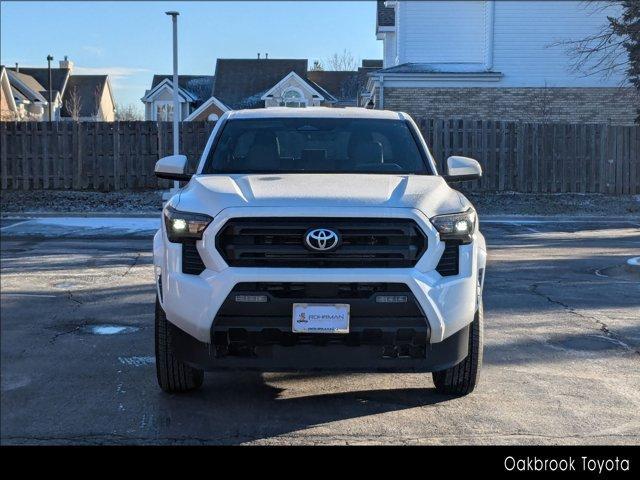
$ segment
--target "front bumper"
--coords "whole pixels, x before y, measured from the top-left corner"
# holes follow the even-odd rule
[[[253,347],[250,351],[232,355],[222,354],[215,345],[199,341],[174,325],[170,324],[173,354],[182,361],[196,367],[211,371],[218,370],[294,371],[309,371],[320,370],[324,371],[401,372],[430,372],[443,370],[455,365],[464,359],[468,353],[469,329],[468,325],[441,342],[426,345],[421,358],[402,353],[389,355],[380,345],[361,345],[356,347],[343,344],[329,344],[320,346],[312,344],[298,344],[294,346],[264,344]]]
[[[216,315],[234,286],[242,282],[291,282],[368,283],[372,282],[401,283],[407,285],[415,297],[428,322],[430,344],[442,343],[473,321],[480,292],[479,270],[484,269],[486,258],[484,237],[478,232],[471,244],[460,246],[460,267],[458,275],[443,277],[435,269],[444,249],[437,232],[426,217],[419,210],[400,208],[317,208],[263,207],[259,208],[227,208],[214,218],[197,247],[206,268],[200,275],[182,274],[181,244],[169,243],[163,227],[154,236],[154,261],[157,275],[162,275],[160,299],[168,320],[199,342],[209,345]],[[258,216],[273,217],[329,217],[411,218],[415,220],[428,238],[428,249],[413,268],[295,268],[229,267],[215,248],[215,235],[230,218]]]

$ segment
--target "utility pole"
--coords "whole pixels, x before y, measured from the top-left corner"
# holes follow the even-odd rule
[[[49,121],[52,122],[52,112],[53,108],[52,95],[52,80],[51,61],[53,60],[53,56],[49,54],[47,57],[48,65],[48,98],[49,106],[48,111]]]
[[[165,14],[172,17],[173,37],[173,155],[179,155],[179,128],[180,114],[181,116],[178,92],[179,85],[178,76],[178,52],[177,19],[179,12],[175,11],[169,11]],[[179,190],[179,182],[174,180],[174,190]]]

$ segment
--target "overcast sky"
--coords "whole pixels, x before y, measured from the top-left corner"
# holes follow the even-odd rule
[[[255,58],[257,52],[268,53],[270,58],[309,58],[311,65],[315,59],[323,60],[335,53],[348,49],[357,60],[365,58],[382,58],[382,43],[375,39],[375,1],[341,2],[337,1],[233,2],[200,1],[196,2],[37,2],[27,1],[11,2],[1,1],[0,55],[2,64],[11,66],[18,62],[25,66],[46,66],[46,55],[53,54],[56,63],[65,55],[75,62],[75,73],[110,74],[117,102],[132,103],[141,108],[140,99],[150,84],[153,73],[172,73],[171,23],[164,11],[179,10],[179,69],[182,74],[213,74],[216,58]]]

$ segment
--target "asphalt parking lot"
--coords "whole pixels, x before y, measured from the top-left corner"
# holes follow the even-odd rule
[[[209,373],[200,392],[170,396],[160,391],[156,384],[153,351],[153,312],[154,297],[150,233],[128,231],[124,225],[113,235],[95,228],[87,236],[54,224],[48,237],[23,219],[2,220],[1,267],[1,444],[202,444],[266,443],[271,444],[401,444],[640,443],[640,275],[623,267],[628,258],[640,255],[640,220],[585,219],[578,222],[552,219],[492,219],[481,224],[490,248],[485,290],[485,362],[479,388],[468,397],[456,399],[436,394],[429,374],[304,374]]]

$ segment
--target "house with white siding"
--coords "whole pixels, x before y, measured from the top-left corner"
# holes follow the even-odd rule
[[[635,90],[628,85],[621,71],[607,77],[576,72],[572,67],[574,59],[565,42],[582,39],[597,32],[607,24],[607,16],[619,14],[619,6],[604,6],[603,2],[503,0],[466,0],[462,1],[377,1],[376,35],[383,43],[383,68],[371,74],[361,104],[376,108],[406,111],[415,117],[466,118],[509,120],[633,124],[639,99]]]

